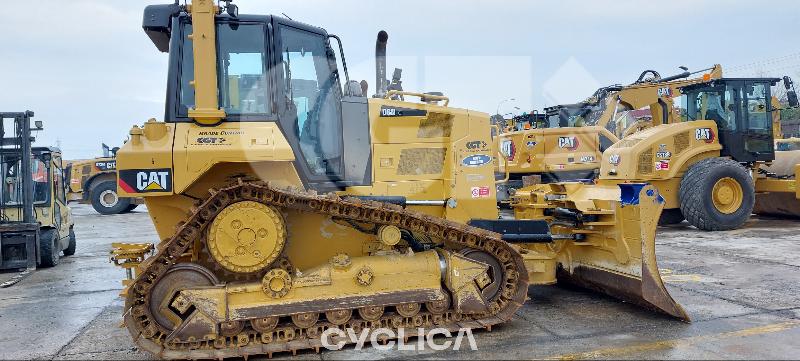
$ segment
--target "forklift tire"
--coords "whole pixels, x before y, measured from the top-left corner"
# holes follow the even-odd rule
[[[658,225],[671,225],[678,224],[684,221],[685,219],[680,209],[664,209],[659,219]]]
[[[138,207],[138,204],[132,203],[123,211],[123,213],[127,213],[132,211]]]
[[[702,160],[691,166],[681,180],[679,192],[680,208],[689,223],[699,229],[707,231],[722,231],[738,228],[748,220],[752,212],[755,201],[754,183],[747,169],[737,162],[727,158],[709,158]]]
[[[59,254],[60,254],[58,234],[55,229],[47,229],[40,233],[41,266],[46,267],[52,267],[58,264],[60,259]]]
[[[71,256],[75,254],[76,248],[76,236],[75,236],[73,227],[71,226],[69,230],[69,242],[68,247],[62,252],[64,252],[64,256]]]
[[[103,215],[107,215],[123,213],[129,206],[131,201],[130,198],[125,198],[117,196],[117,186],[115,181],[108,180],[100,183],[91,189],[90,197],[93,208],[99,213]]]

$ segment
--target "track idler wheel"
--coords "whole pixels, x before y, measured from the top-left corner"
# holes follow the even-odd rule
[[[218,280],[210,270],[196,264],[184,263],[173,265],[153,287],[147,302],[149,308],[157,324],[167,330],[172,331],[181,323],[186,315],[182,315],[179,311],[171,307],[173,300],[181,290],[192,288],[210,286],[217,284]]]
[[[497,259],[493,256],[483,251],[472,249],[465,249],[459,252],[464,256],[472,260],[486,264],[489,268],[487,273],[489,278],[480,280],[480,287],[482,295],[487,302],[494,300],[499,295],[503,281],[503,268]]]

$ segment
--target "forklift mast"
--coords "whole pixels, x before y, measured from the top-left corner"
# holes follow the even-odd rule
[[[0,269],[19,268],[32,268],[36,266],[38,253],[36,249],[39,228],[34,213],[34,193],[32,169],[32,154],[31,145],[34,140],[31,135],[31,119],[35,114],[31,111],[23,112],[0,112],[0,163],[2,163],[2,185],[0,189],[0,233]]]

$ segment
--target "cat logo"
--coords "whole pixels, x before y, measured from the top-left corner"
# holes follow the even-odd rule
[[[167,168],[165,169],[152,169],[124,170],[119,172],[119,187],[127,193],[169,192],[171,192],[171,170]]]
[[[671,97],[672,95],[672,93],[671,88],[667,87],[661,87],[657,89],[658,98],[659,97]]]
[[[167,177],[169,172],[161,172],[151,171],[149,172],[138,172],[136,186],[138,191],[161,191],[165,190],[168,181]]]
[[[576,137],[572,136],[569,136],[565,137],[559,137],[558,142],[558,147],[570,150],[574,150],[578,147],[579,143],[578,139]]]
[[[709,128],[697,128],[695,131],[695,136],[696,140],[701,140],[706,142],[707,143],[711,143],[714,141],[715,137],[714,132]]]

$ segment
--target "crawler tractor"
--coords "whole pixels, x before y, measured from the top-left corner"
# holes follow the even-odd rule
[[[689,317],[669,295],[661,280],[655,260],[655,222],[663,204],[652,185],[627,184],[583,190],[584,200],[577,202],[532,197],[518,209],[518,219],[498,220],[494,184],[492,128],[488,114],[448,107],[448,98],[440,94],[404,92],[387,86],[385,55],[388,34],[380,31],[376,45],[376,94],[369,100],[360,85],[350,81],[340,39],[322,29],[280,17],[238,14],[235,4],[217,5],[209,0],[196,0],[190,5],[155,5],[145,8],[144,29],[159,50],[170,53],[165,122],[149,121],[130,130],[130,139],[117,154],[119,195],[144,197],[160,239],[152,256],[145,257],[150,245],[119,245],[114,259],[133,270],[123,292],[125,299],[124,323],[139,347],[159,357],[186,359],[240,357],[321,347],[321,332],[331,327],[356,329],[405,328],[407,336],[415,336],[418,328],[489,328],[508,321],[528,298],[528,285],[571,281],[685,320]],[[555,222],[523,219],[526,213],[546,212],[568,226],[551,227]],[[402,99],[421,98],[421,103]]]

